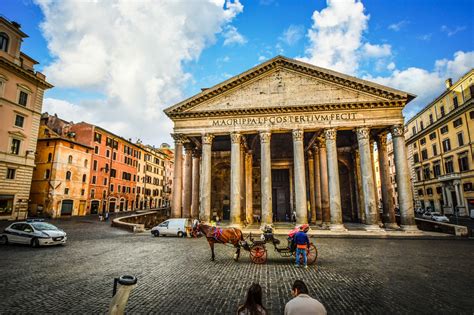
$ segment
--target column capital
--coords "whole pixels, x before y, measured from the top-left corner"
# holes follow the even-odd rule
[[[207,144],[211,145],[214,138],[214,135],[206,133],[202,135],[202,140],[203,144]]]
[[[454,186],[460,186],[461,182],[460,180],[454,180],[453,183]]]
[[[293,141],[303,141],[304,137],[304,130],[302,129],[293,129],[292,132],[293,137]]]
[[[175,142],[175,144],[183,144],[189,142],[188,138],[182,134],[180,134],[172,133],[171,135]]]
[[[366,139],[370,139],[370,129],[367,127],[359,127],[361,128],[356,128],[355,130],[358,140]]]
[[[312,146],[312,148],[314,152],[314,154],[318,154],[319,152],[319,144],[317,140]]]
[[[391,127],[391,131],[392,137],[403,137],[404,135],[404,126],[402,125],[395,125]]]
[[[313,152],[310,150],[308,150],[307,153],[307,159],[309,160],[313,160]]]
[[[384,147],[384,149],[387,145],[387,136],[388,132],[384,131],[377,135],[377,146]]]
[[[263,131],[259,132],[259,134],[261,143],[269,143],[271,138],[271,132],[267,131]]]
[[[241,138],[242,138],[241,134],[236,132],[232,132],[230,135],[232,145],[233,144],[240,144],[241,142]]]
[[[336,128],[326,128],[328,129],[324,129],[324,136],[326,140],[336,140],[337,135],[337,131]]]
[[[324,136],[319,136],[317,142],[318,140],[318,148],[323,149],[327,148],[326,147],[325,139]]]

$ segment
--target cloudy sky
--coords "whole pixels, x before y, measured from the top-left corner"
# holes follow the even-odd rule
[[[390,1],[320,0],[162,0],[158,1],[106,0],[98,1],[74,0],[1,0],[0,14],[23,25],[22,30],[31,36],[23,42],[23,51],[41,63],[37,69],[45,73],[55,88],[45,93],[44,110],[71,121],[87,121],[101,126],[126,137],[156,145],[166,142],[170,143],[171,121],[162,113],[163,109],[199,92],[201,87],[209,87],[279,54],[383,84],[418,95],[417,99],[407,106],[404,113],[409,118],[443,91],[444,80],[450,76],[455,80],[474,66],[474,35],[472,15],[474,11],[474,0],[394,0]]]

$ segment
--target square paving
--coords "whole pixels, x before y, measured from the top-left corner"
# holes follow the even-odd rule
[[[147,233],[133,234],[112,228],[107,224],[87,218],[86,219],[57,220],[52,223],[67,230],[69,240],[65,246],[35,249],[18,245],[0,246],[0,313],[106,313],[111,298],[113,278],[125,274],[135,275],[138,279],[138,286],[132,293],[126,309],[127,313],[198,314],[232,314],[244,300],[247,289],[253,281],[260,283],[264,291],[264,306],[273,314],[282,314],[286,303],[290,298],[291,283],[296,279],[302,279],[309,285],[311,295],[322,301],[329,313],[458,313],[473,313],[474,245],[473,240],[336,239],[324,238],[314,239],[319,251],[318,267],[305,270],[294,267],[293,259],[276,256],[272,247],[268,246],[269,259],[266,265],[252,264],[246,251],[242,251],[240,262],[233,262],[233,248],[216,245],[216,262],[210,262],[210,250],[205,239],[182,239],[167,237],[153,238]]]

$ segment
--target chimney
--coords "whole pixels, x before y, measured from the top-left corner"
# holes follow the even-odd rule
[[[446,88],[449,89],[452,85],[452,78],[448,78],[445,82]]]

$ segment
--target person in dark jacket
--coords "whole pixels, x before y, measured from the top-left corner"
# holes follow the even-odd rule
[[[305,268],[307,268],[307,249],[309,249],[310,244],[309,239],[307,235],[304,231],[302,226],[300,226],[299,231],[295,234],[294,239],[294,241],[296,245],[296,266],[299,267],[300,265],[300,255],[303,255],[304,265]]]

